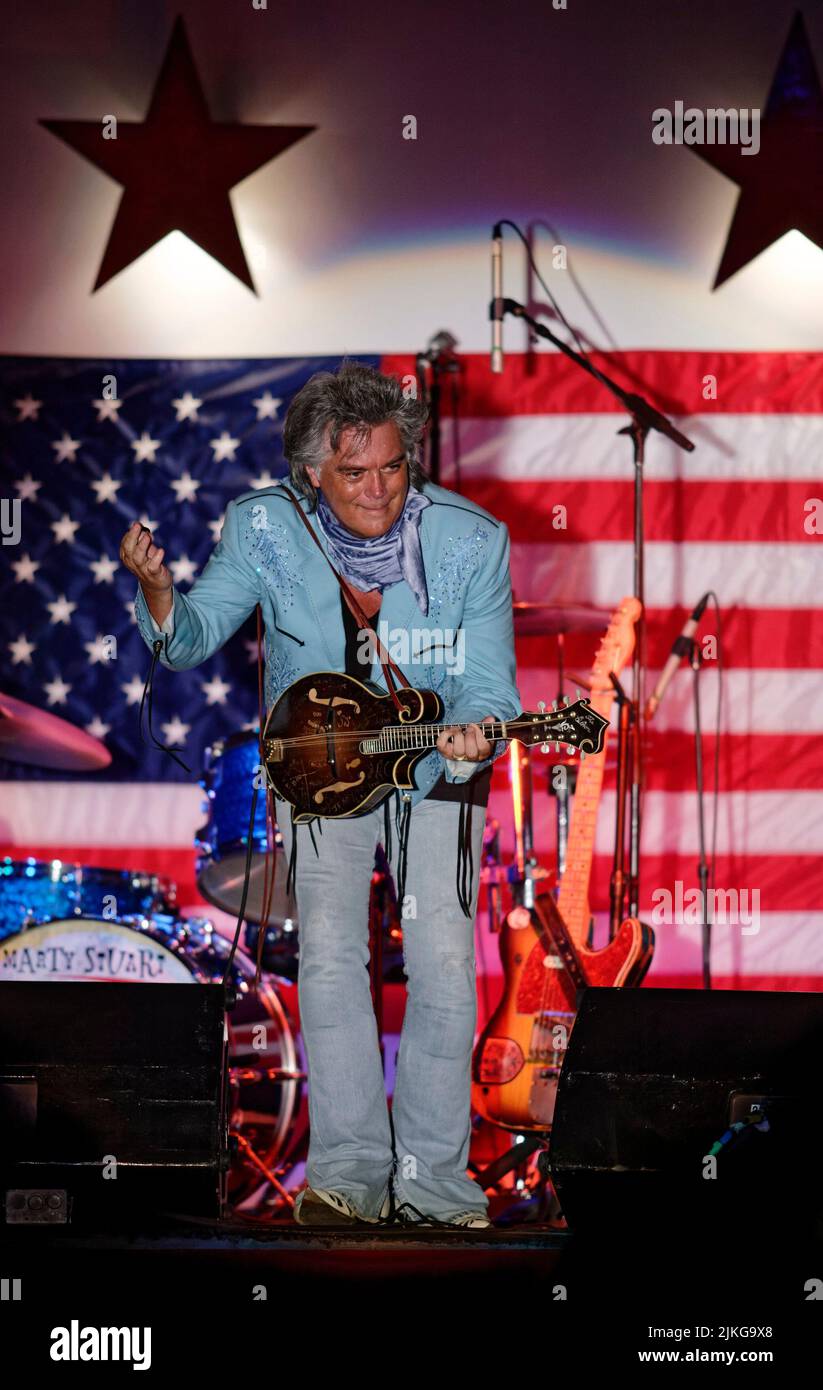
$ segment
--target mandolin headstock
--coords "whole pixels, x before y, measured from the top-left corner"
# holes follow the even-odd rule
[[[506,721],[509,732],[516,726],[517,732],[511,735],[526,746],[541,745],[544,752],[549,752],[549,745],[557,743],[566,746],[570,752],[577,750],[583,755],[599,753],[602,749],[609,721],[596,712],[587,698],[581,698],[572,703],[566,702],[551,710],[542,707],[536,712],[521,712],[513,721]]]

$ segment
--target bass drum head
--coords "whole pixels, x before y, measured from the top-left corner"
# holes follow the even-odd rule
[[[231,946],[206,919],[151,918],[113,919],[71,917],[33,925],[0,941],[0,981],[212,983],[222,978]],[[228,1197],[235,1205],[249,1198],[265,1181],[249,1150],[270,1170],[283,1162],[297,1114],[303,1073],[289,1017],[272,978],[262,979],[256,992],[253,988],[254,967],[243,952],[236,951],[231,976],[237,995],[235,1007],[226,1015],[229,1035],[229,1121],[233,1154]]]

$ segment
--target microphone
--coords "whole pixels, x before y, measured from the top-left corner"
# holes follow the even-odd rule
[[[684,655],[688,654],[693,637],[711,595],[707,592],[701,599],[685,623],[681,632],[673,644],[671,651],[658,680],[655,690],[646,703],[645,717],[648,721],[653,718],[666,690]]]
[[[503,297],[502,274],[503,269],[502,224],[496,223],[492,232],[492,257],[491,261],[492,277],[492,302],[490,306],[490,318],[492,323],[490,364],[492,373],[503,373]]]

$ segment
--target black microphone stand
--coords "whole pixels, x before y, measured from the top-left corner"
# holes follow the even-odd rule
[[[699,849],[698,876],[701,906],[702,961],[703,988],[712,989],[710,964],[711,930],[712,925],[708,891],[708,867],[705,844],[704,785],[703,754],[699,678],[703,663],[699,643],[694,639],[689,640],[689,661],[693,674],[693,688],[695,739],[695,760],[698,824],[698,845]]]
[[[615,846],[610,887],[610,914],[609,937],[612,941],[620,929],[624,914],[623,910],[627,884],[625,872],[625,809],[628,780],[628,756],[632,741],[631,737],[632,703],[628,698],[616,674],[610,670],[609,677],[615,691],[618,703],[618,726],[615,827]]]
[[[637,916],[639,904],[639,865],[641,822],[642,763],[645,726],[644,693],[645,659],[644,528],[643,487],[646,437],[651,429],[660,432],[685,451],[693,451],[694,444],[642,396],[627,391],[527,312],[524,306],[514,299],[491,300],[489,315],[490,319],[511,315],[527,322],[536,335],[549,341],[582,369],[597,380],[623,405],[630,415],[630,423],[617,432],[630,436],[633,446],[634,480],[634,536],[633,591],[641,606],[641,613],[637,626],[633,665],[631,733],[632,769],[630,796],[630,857],[628,891],[630,916]]]
[[[443,373],[455,375],[460,373],[460,365],[454,353],[457,341],[448,330],[440,330],[430,341],[426,350],[416,355],[416,374],[422,398],[429,408],[428,459],[428,476],[434,484],[440,484],[441,434],[441,411],[442,377]],[[427,367],[431,373],[430,385],[426,379]]]

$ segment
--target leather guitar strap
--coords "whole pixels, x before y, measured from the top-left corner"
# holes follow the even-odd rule
[[[402,709],[391,672],[395,674],[402,687],[411,688],[411,684],[387,653],[375,629],[363,611],[349,585],[329,558],[295,496],[285,486],[282,490],[292,502],[301,520],[335,576],[342,591],[344,599],[350,611],[361,628],[368,629],[373,635],[388,691],[397,709]]]

